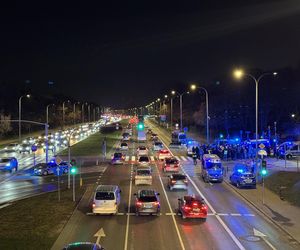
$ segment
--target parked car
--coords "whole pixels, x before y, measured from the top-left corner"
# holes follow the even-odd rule
[[[0,158],[0,171],[6,171],[13,172],[13,170],[17,171],[18,169],[18,162],[16,158],[14,157],[6,157],[4,158]]]
[[[92,205],[92,210],[94,214],[117,214],[120,203],[121,195],[121,191],[118,185],[98,185],[95,191],[95,192]]]
[[[135,185],[152,185],[152,172],[151,167],[138,167],[135,172]]]
[[[124,163],[125,157],[121,152],[115,152],[112,156],[111,162],[113,165],[122,164]]]
[[[232,173],[229,178],[231,183],[232,184],[236,186],[238,188],[245,187],[256,188],[256,179],[255,175],[251,172],[247,166],[239,164],[237,164],[234,168],[233,172]]]
[[[159,193],[158,193],[154,190],[139,190],[138,193],[133,194],[136,196],[135,204],[135,208],[136,214],[137,216],[141,214],[147,214],[151,215],[154,214],[159,215],[160,213],[160,208]]]
[[[179,172],[180,164],[178,160],[174,157],[169,157],[171,158],[166,158],[164,159],[163,168],[163,172]]]
[[[168,179],[168,186],[169,190],[178,189],[182,189],[187,190],[188,188],[188,181],[186,175],[178,173],[174,174],[172,174]]]
[[[186,195],[188,196],[182,196],[184,197],[178,199],[178,211],[179,213],[183,219],[190,218],[200,218],[204,220],[205,221],[207,217],[207,210],[208,210],[207,206],[204,201],[200,196]]]

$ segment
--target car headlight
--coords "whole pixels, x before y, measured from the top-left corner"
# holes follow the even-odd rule
[[[26,147],[26,150],[30,150],[30,148],[28,147]]]
[[[12,164],[8,163],[4,166],[9,167],[10,167],[10,165]]]

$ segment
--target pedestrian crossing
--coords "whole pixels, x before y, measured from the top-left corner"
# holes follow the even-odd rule
[[[189,157],[185,156],[174,156],[176,159],[182,163],[192,163],[193,161],[193,159]],[[138,161],[138,157],[134,156],[125,156],[125,160],[123,161],[128,162],[136,162]],[[156,156],[149,156],[151,162],[159,161],[158,157]]]

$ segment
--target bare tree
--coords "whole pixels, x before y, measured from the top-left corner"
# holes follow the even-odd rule
[[[11,119],[11,116],[9,115],[0,114],[0,136],[3,136],[12,130],[11,123],[9,120]]]

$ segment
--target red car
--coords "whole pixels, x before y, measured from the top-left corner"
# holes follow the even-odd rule
[[[179,162],[175,157],[171,157],[169,158],[165,158],[165,160],[163,166],[163,171],[166,172],[179,172],[180,163]]]
[[[158,159],[160,160],[164,160],[165,158],[169,158],[173,156],[171,154],[168,150],[164,149],[161,149],[158,153]]]
[[[188,218],[199,218],[204,220],[205,221],[206,221],[207,215],[207,210],[208,210],[207,206],[202,198],[198,196],[184,196],[183,198],[179,198],[178,201],[178,211],[183,219]]]

